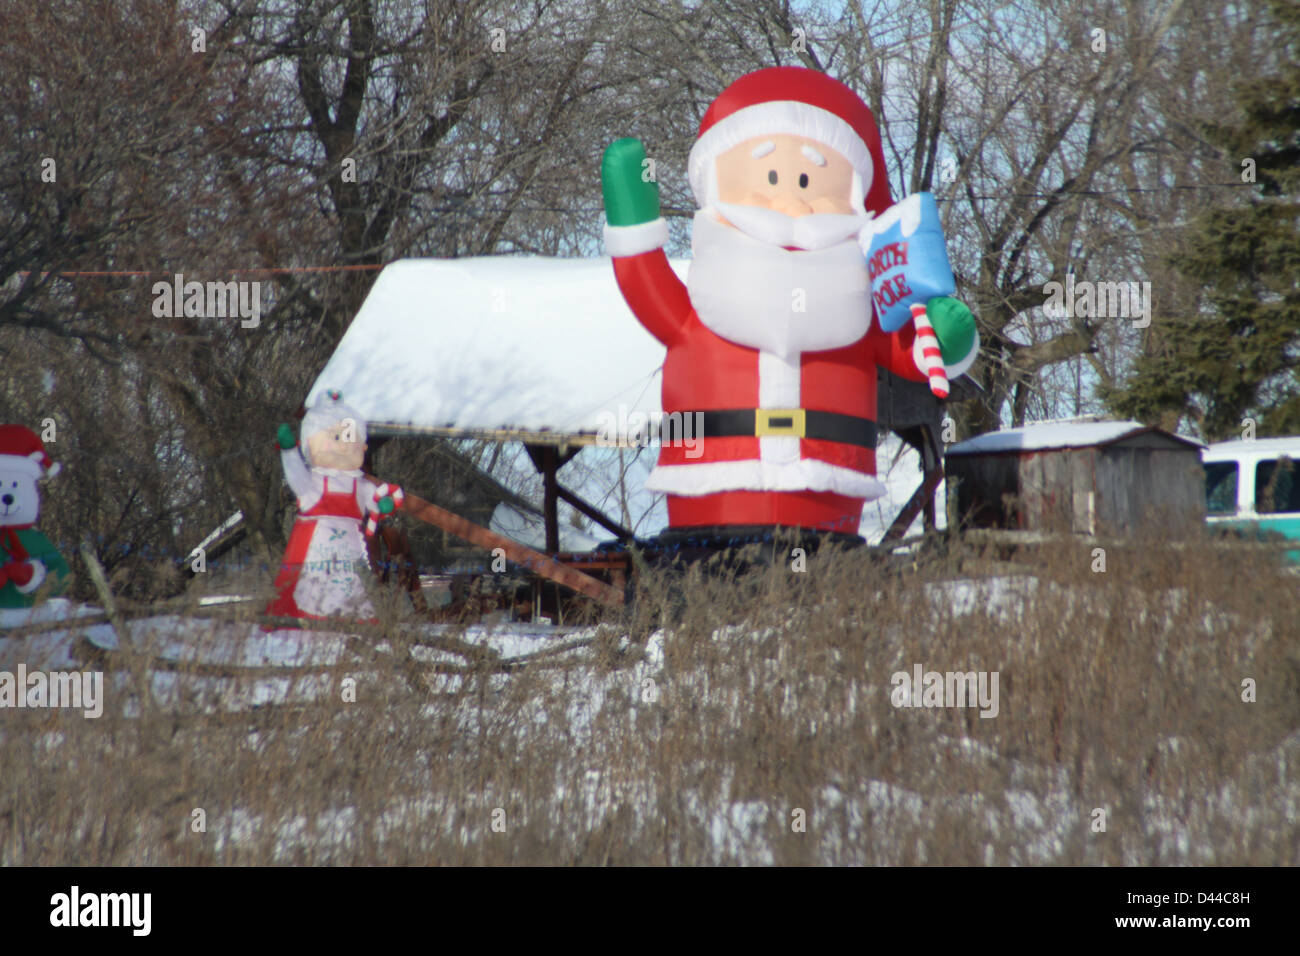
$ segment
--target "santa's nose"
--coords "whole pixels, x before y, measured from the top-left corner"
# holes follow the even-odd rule
[[[0,496],[0,502],[7,506],[10,505],[14,502],[14,498],[12,494],[7,493]]]
[[[791,217],[797,217],[811,214],[813,211],[810,205],[797,197],[789,195],[779,195],[772,198],[770,202],[770,208]]]

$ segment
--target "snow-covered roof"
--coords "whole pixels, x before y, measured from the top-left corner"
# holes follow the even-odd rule
[[[1279,455],[1284,454],[1290,457],[1300,456],[1300,435],[1286,437],[1270,437],[1229,441],[1210,444],[1202,453],[1203,460],[1210,461],[1235,460],[1258,456]]]
[[[1037,423],[983,434],[950,446],[944,454],[949,457],[962,455],[1088,447],[1109,444],[1140,433],[1158,430],[1135,421],[1065,421]],[[1169,435],[1174,439],[1199,448],[1201,443],[1183,436]]]
[[[412,259],[393,262],[381,272],[353,322],[308,394],[309,406],[324,389],[341,389],[345,401],[373,423],[422,430],[546,430],[569,434],[596,432],[601,414],[657,413],[660,409],[660,371],[666,351],[631,314],[617,286],[609,258],[482,257],[449,260]],[[672,267],[684,278],[688,262],[676,261]]]

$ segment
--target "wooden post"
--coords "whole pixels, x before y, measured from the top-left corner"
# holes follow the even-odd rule
[[[881,540],[881,544],[889,543],[901,540],[912,523],[924,507],[927,500],[932,500],[935,492],[944,476],[942,468],[937,467],[924,475],[922,483],[900,512]]]
[[[959,528],[961,521],[959,506],[959,480],[955,475],[947,474],[946,479],[946,491],[945,496],[947,529],[949,534],[955,533]]]
[[[921,440],[920,450],[924,472],[922,484],[911,497],[884,535],[881,544],[901,540],[919,512],[926,512],[927,520],[923,520],[923,528],[932,529],[934,524],[933,497],[944,477],[943,458],[932,430],[925,424],[918,426]]]
[[[544,483],[544,498],[543,507],[545,530],[546,551],[553,555],[559,551],[558,508],[557,454],[554,446],[545,446],[540,450],[541,466]]]

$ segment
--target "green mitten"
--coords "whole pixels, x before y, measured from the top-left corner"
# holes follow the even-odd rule
[[[622,138],[610,144],[604,152],[601,168],[602,187],[607,219],[611,226],[625,226],[638,225],[656,220],[661,216],[657,181],[647,181],[643,174],[644,169],[645,151],[640,141],[634,138]]]
[[[969,355],[976,339],[976,326],[974,317],[969,308],[954,297],[935,297],[927,302],[926,315],[934,329],[940,345],[944,365],[954,366]]]
[[[277,434],[277,441],[281,449],[287,450],[293,448],[297,443],[291,426],[287,424],[281,424],[278,429]]]
[[[392,497],[387,495],[380,498],[377,503],[377,507],[379,512],[384,515],[388,515],[394,511],[396,506]]]

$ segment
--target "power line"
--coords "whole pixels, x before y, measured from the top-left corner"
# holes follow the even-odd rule
[[[210,270],[222,274],[279,274],[325,272],[371,271],[383,269],[385,264],[363,264],[359,265],[284,267],[274,267],[216,270]],[[40,276],[73,277],[138,277],[161,276],[171,277],[177,274],[175,270],[164,271],[148,270],[118,270],[114,271],[69,271],[39,272]],[[24,276],[31,275],[31,271],[21,271],[16,274]]]

